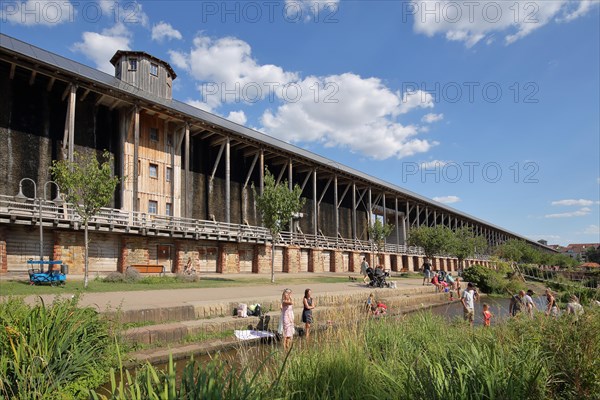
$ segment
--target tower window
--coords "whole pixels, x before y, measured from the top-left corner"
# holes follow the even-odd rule
[[[158,141],[159,139],[158,129],[156,128],[150,128],[149,131],[150,136],[150,140],[154,141]]]
[[[153,63],[151,63],[150,68],[150,74],[156,76],[158,75],[158,65]]]
[[[129,70],[132,71],[137,71],[137,59],[135,58],[131,58],[127,61],[129,61]]]
[[[148,204],[148,213],[151,214],[157,214],[158,212],[158,202],[156,201],[150,200]]]
[[[158,165],[156,164],[149,164],[149,176],[152,178],[158,178]]]

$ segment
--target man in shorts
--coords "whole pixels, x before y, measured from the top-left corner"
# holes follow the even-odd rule
[[[474,286],[471,282],[469,282],[466,289],[462,295],[461,300],[463,307],[463,312],[465,321],[469,321],[470,325],[472,326],[474,322],[474,305],[475,297],[478,296]]]
[[[431,273],[431,269],[432,265],[427,258],[424,260],[423,269],[423,284],[424,286],[427,281],[427,283],[431,283],[432,276]]]

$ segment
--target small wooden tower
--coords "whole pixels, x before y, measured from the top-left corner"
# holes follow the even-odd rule
[[[172,68],[168,63],[145,52],[135,51],[128,51],[118,50],[110,61],[115,67],[115,77],[140,89],[166,99],[172,99],[172,81],[176,78],[176,74]]]

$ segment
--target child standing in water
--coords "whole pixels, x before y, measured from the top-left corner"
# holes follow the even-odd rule
[[[489,310],[489,305],[485,303],[483,305],[483,310],[482,315],[483,313],[483,318],[484,326],[486,327],[490,327],[491,319],[493,315]]]
[[[308,340],[310,336],[310,328],[313,321],[312,310],[316,307],[311,296],[311,289],[306,289],[303,300],[303,305],[302,320],[305,324],[305,329],[306,339]]]

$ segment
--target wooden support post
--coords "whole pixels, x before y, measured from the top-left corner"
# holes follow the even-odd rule
[[[133,166],[133,176],[132,199],[132,211],[140,211],[138,201],[139,175],[140,175],[139,166],[139,160],[140,122],[140,118],[139,107],[135,105],[134,114],[134,143]]]
[[[358,238],[357,231],[357,226],[356,211],[357,207],[356,196],[356,183],[352,181],[352,229],[353,239],[357,239]]]
[[[185,154],[184,177],[184,210],[183,217],[190,218],[190,210],[189,212],[190,204],[189,198],[190,192],[189,174],[190,164],[190,134],[189,123],[186,122],[185,125],[184,139],[185,143]]]
[[[339,214],[338,193],[338,179],[337,175],[338,174],[334,175],[334,201],[335,217],[334,222],[335,220],[335,230],[336,242],[339,234]]]
[[[316,237],[318,233],[318,214],[317,193],[317,170],[315,167],[313,170],[313,232],[315,236]]]
[[[230,152],[230,137],[228,136],[225,143],[225,195],[225,218],[227,223],[231,223],[231,202],[230,187],[231,179],[230,172],[231,164],[230,166],[231,161]]]

